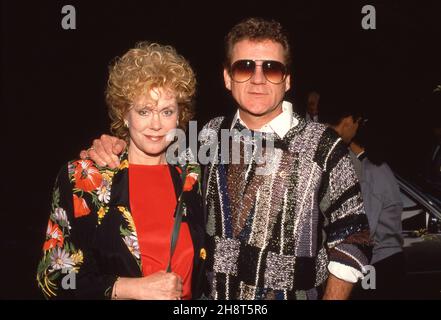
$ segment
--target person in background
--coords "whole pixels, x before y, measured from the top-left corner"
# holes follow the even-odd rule
[[[401,218],[403,206],[397,181],[390,167],[385,163],[383,153],[379,142],[375,142],[372,131],[367,122],[361,115],[360,111],[353,108],[342,108],[342,110],[334,110],[333,116],[327,119],[328,124],[338,133],[351,150],[350,154],[360,183],[363,201],[370,228],[370,236],[374,245],[370,263],[375,269],[375,278],[370,280],[375,282],[375,289],[363,289],[360,284],[354,291],[352,299],[396,299],[405,298],[404,289],[404,282],[406,270],[405,256],[403,252],[402,223]]]
[[[306,111],[305,118],[307,122],[319,122],[319,106],[320,94],[316,91],[311,91],[308,93],[307,100]]]
[[[401,299],[406,297],[404,284],[406,272],[406,263],[403,248],[402,225],[402,213],[403,205],[398,184],[392,170],[385,161],[378,145],[374,142],[369,124],[360,127],[350,144],[350,149],[357,156],[353,160],[360,162],[360,169],[359,176],[364,203],[374,245],[372,257],[370,263],[375,269],[375,289],[358,290],[354,296],[363,299]]]

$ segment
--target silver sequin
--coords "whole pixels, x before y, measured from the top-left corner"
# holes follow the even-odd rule
[[[272,252],[268,252],[266,262],[266,266],[264,276],[264,286],[276,290],[290,290],[293,288],[294,280],[294,271],[295,257],[291,255],[282,255]]]
[[[215,241],[216,245],[215,249],[214,258],[214,265],[213,269],[215,272],[228,274],[231,275],[237,275],[237,263],[239,255],[240,247],[240,241],[236,239],[222,239],[216,236]]]

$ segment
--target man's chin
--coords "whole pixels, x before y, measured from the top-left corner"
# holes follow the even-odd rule
[[[266,106],[254,106],[252,107],[240,107],[241,111],[254,117],[263,117],[268,115],[274,112],[275,114],[276,112],[277,107],[275,108],[270,107]]]

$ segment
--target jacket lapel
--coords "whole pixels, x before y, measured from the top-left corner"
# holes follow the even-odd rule
[[[116,213],[122,215],[123,219],[120,228],[120,236],[131,254],[136,261],[141,271],[142,269],[141,256],[136,228],[133,217],[131,213],[129,193],[129,172],[128,155],[127,150],[120,156],[120,162],[121,164],[116,173],[113,179],[111,195],[109,205]]]
[[[176,199],[177,201],[183,187],[183,183],[181,180],[181,175],[180,173],[175,166],[169,164],[168,166],[169,168],[171,177],[173,182]]]
[[[131,211],[130,205],[129,188],[129,167],[127,150],[121,155],[120,160],[121,164],[113,178],[110,200],[108,206],[114,210],[116,214],[121,214],[123,217],[123,222],[120,228],[120,236],[137,263],[142,272],[142,266],[138,240],[138,236]],[[173,184],[176,198],[176,202],[183,189],[183,181],[181,181],[181,173],[176,166],[169,165],[169,169]],[[184,192],[182,201],[186,202],[187,192]],[[182,219],[184,223],[187,219],[187,217],[185,214]]]

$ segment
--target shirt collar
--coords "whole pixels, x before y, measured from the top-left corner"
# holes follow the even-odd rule
[[[364,151],[360,152],[360,153],[356,155],[359,160],[362,161],[367,156],[365,151]]]
[[[293,127],[297,126],[299,122],[293,115],[293,108],[292,103],[283,100],[282,105],[282,113],[277,116],[269,122],[259,129],[255,131],[258,131],[268,133],[275,133],[281,138],[283,138],[289,130]],[[240,121],[241,124],[247,128],[246,124],[243,121],[240,117],[239,110],[237,110],[235,115],[233,119],[231,129],[235,125],[236,121]]]

